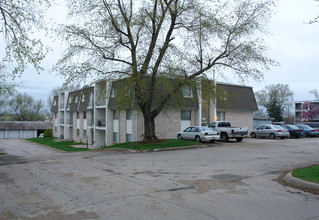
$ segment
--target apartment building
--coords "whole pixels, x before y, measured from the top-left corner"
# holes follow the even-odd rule
[[[53,132],[54,136],[62,139],[71,139],[79,142],[88,143],[97,147],[111,145],[115,143],[119,143],[144,140],[144,121],[142,113],[134,102],[127,106],[127,109],[118,111],[116,103],[116,94],[112,88],[113,82],[101,81],[90,87],[75,91],[65,91],[54,97],[54,101],[52,110],[53,114]],[[186,103],[181,107],[174,106],[173,102],[169,103],[165,109],[155,119],[157,137],[162,138],[175,138],[177,132],[184,129],[189,126],[202,125],[207,125],[215,120],[226,120],[231,122],[233,126],[248,127],[251,131],[253,128],[253,112],[258,110],[252,87],[220,83],[216,86],[223,90],[226,95],[220,99],[217,99],[217,105],[213,104],[212,100],[206,100],[201,97],[201,91],[196,90],[186,87],[182,89],[182,96]]]

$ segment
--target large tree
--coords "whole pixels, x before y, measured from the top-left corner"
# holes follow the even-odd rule
[[[16,84],[15,84],[8,79],[7,79],[5,71],[5,66],[0,63],[0,117],[4,115],[6,112],[8,106],[8,102],[10,98],[16,91]]]
[[[265,106],[269,115],[269,116],[275,118],[276,121],[282,121],[285,108],[289,117],[289,110],[293,103],[293,92],[290,90],[289,85],[281,84],[273,84],[267,86],[262,90],[260,91],[255,94],[257,98],[258,105]]]
[[[28,64],[31,64],[37,72],[41,70],[40,63],[47,52],[47,48],[44,47],[40,40],[35,38],[35,32],[38,33],[39,29],[44,30],[43,21],[43,12],[49,5],[49,0],[38,1],[36,0],[0,0],[0,36],[5,41],[3,53],[1,53],[3,63],[14,63],[15,65],[13,72],[14,75],[21,73],[27,68]]]
[[[183,86],[200,77],[208,77],[214,68],[220,72],[224,72],[228,69],[244,82],[248,76],[257,79],[262,78],[264,69],[268,70],[275,62],[266,56],[268,48],[260,37],[266,32],[274,4],[272,0],[240,0],[218,1],[185,0],[80,0],[78,1],[69,1],[70,16],[78,23],[65,26],[61,32],[69,46],[64,55],[57,65],[57,70],[71,81],[76,79],[89,80],[105,79],[112,80],[126,78],[127,88],[133,91],[132,93],[144,117],[144,140],[156,140],[154,119],[165,107],[170,99],[180,91]],[[161,96],[155,93],[156,89],[163,88]]]

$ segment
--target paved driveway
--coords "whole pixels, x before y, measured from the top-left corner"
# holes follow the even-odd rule
[[[0,219],[218,219],[222,220],[227,219],[245,220],[256,219],[291,219],[319,219],[319,196],[318,196],[280,185],[274,180],[283,172],[294,168],[319,162],[319,139],[315,138],[281,140],[247,139],[240,143],[214,143],[205,148],[147,153],[90,152],[72,153],[62,153],[53,149],[41,146],[21,140],[0,140],[0,152],[6,152],[10,154],[0,157]]]

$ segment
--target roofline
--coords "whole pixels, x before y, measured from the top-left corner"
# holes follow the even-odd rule
[[[224,85],[233,86],[240,87],[251,88],[251,89],[254,87],[250,86],[242,85],[230,83],[220,82],[221,81],[216,81],[217,85]]]

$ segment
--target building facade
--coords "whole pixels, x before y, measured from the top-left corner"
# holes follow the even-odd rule
[[[134,103],[125,110],[118,110],[115,99],[116,94],[112,89],[112,82],[102,81],[96,83],[94,86],[75,91],[65,91],[54,97],[54,101],[52,110],[53,114],[53,133],[55,137],[74,140],[78,142],[88,143],[97,147],[112,145],[118,143],[137,141],[143,140],[144,136],[144,121],[142,113]],[[217,105],[214,105],[212,100],[208,101],[204,100],[201,96],[201,91],[189,89],[183,89],[183,98],[185,101],[184,107],[177,107],[170,103],[155,119],[156,133],[158,138],[176,138],[176,133],[190,126],[201,125],[205,126],[216,120],[226,120],[231,122],[233,126],[248,127],[251,131],[253,128],[253,112],[258,110],[255,98],[251,87],[242,86],[218,83],[217,86],[223,89],[225,96],[220,100],[216,100]]]
[[[299,124],[301,123],[308,124],[314,127],[319,127],[319,101],[295,101],[295,124]],[[310,116],[306,117],[307,116],[302,117],[302,112],[314,112],[310,114],[307,114]]]

